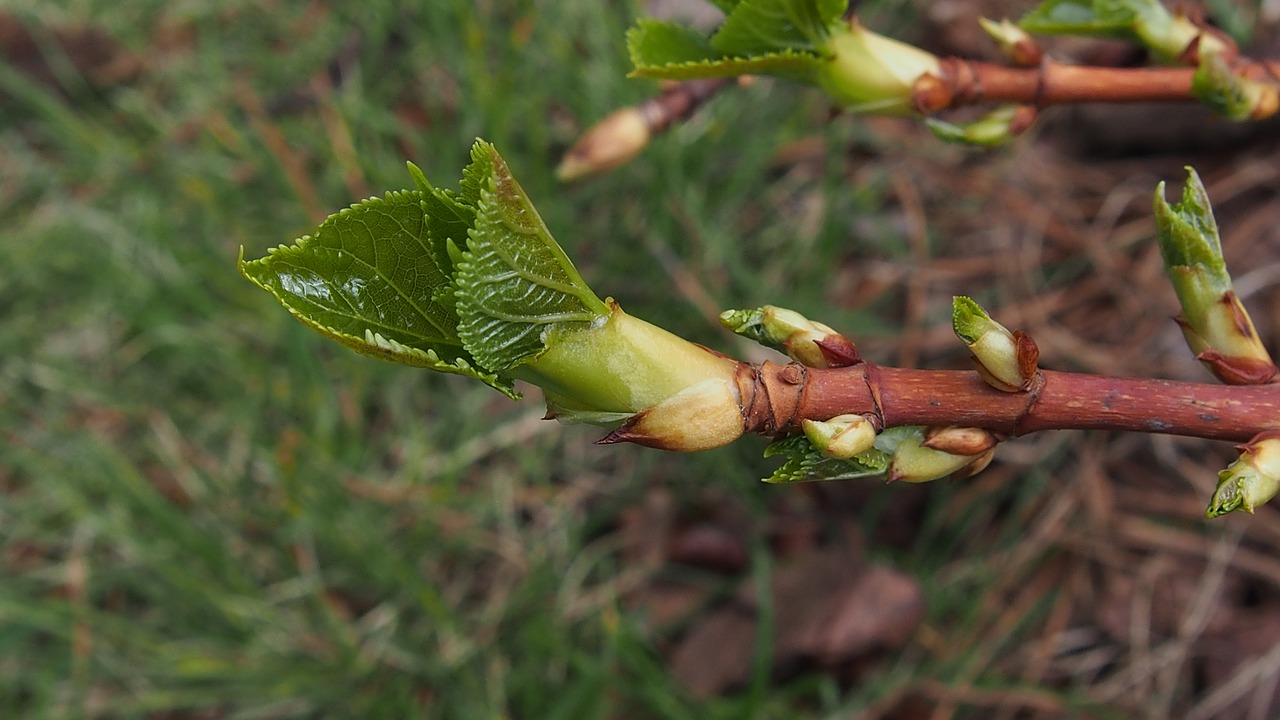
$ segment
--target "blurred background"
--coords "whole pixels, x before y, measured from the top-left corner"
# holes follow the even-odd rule
[[[941,368],[967,364],[949,325],[950,295],[964,292],[1037,339],[1046,368],[1207,381],[1169,318],[1178,309],[1152,240],[1151,195],[1160,179],[1176,190],[1191,163],[1209,186],[1239,290],[1273,349],[1280,327],[1280,125],[1228,126],[1191,107],[1049,109],[1029,135],[996,152],[945,146],[915,122],[834,115],[818,92],[770,80],[725,92],[623,169],[568,186],[553,179],[562,152],[596,119],[657,92],[657,83],[629,79],[623,32],[650,12],[716,21],[712,6],[688,2],[306,1],[9,0],[0,11],[0,716],[42,718],[839,718],[1272,717],[1280,708],[1280,518],[1273,507],[1208,523],[1201,518],[1217,473],[1235,453],[1223,443],[1091,432],[1053,432],[1005,443],[988,471],[963,483],[764,486],[763,439],[689,457],[594,443],[599,431],[544,422],[537,390],[517,404],[478,384],[362,358],[308,330],[234,271],[241,247],[249,258],[310,231],[325,215],[371,194],[412,186],[403,162],[415,161],[437,185],[453,187],[476,135],[494,142],[592,287],[639,315],[724,352],[760,359],[714,322],[720,309],[778,303],[839,328],[874,362]],[[865,1],[864,23],[940,53],[989,56],[975,17],[1020,16],[1032,3]],[[1275,45],[1275,2],[1212,2],[1211,16],[1259,55]],[[1057,55],[1113,65],[1143,60],[1108,43],[1059,43]]]

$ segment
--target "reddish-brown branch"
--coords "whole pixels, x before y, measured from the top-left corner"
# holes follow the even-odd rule
[[[978,427],[1013,436],[1051,429],[1101,429],[1158,433],[1243,442],[1266,430],[1280,430],[1280,385],[1230,386],[1044,371],[1029,392],[1004,393],[985,384],[976,372],[892,368],[866,363],[840,369],[812,369],[793,364],[782,366],[767,363],[753,368],[751,383],[742,383],[748,397],[748,430],[769,433],[796,429],[802,419],[826,420],[842,414],[864,414],[883,427],[909,425]]]
[[[1191,84],[1196,70],[1190,67],[1145,67],[1119,68],[1070,65],[1047,60],[1035,67],[1011,67],[998,64],[948,58],[941,61],[941,76],[926,76],[917,81],[915,95],[916,108],[925,115],[982,102],[1009,103],[1039,107],[1064,103],[1097,102],[1195,102]],[[1253,80],[1280,83],[1280,62],[1239,58],[1234,70]]]

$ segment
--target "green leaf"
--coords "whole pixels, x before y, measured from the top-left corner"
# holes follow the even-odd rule
[[[466,245],[469,230],[475,223],[475,207],[463,202],[456,193],[433,187],[418,167],[412,163],[407,163],[408,169],[419,189],[429,243],[429,248],[436,265],[446,277],[452,278],[455,259]],[[432,300],[451,309],[456,305],[452,282],[439,284],[433,291]]]
[[[515,397],[510,381],[476,368],[457,333],[458,320],[451,303],[439,301],[442,291],[450,286],[450,276],[438,265],[432,250],[421,191],[402,191],[367,200],[329,217],[312,236],[305,236],[291,246],[279,246],[263,258],[249,262],[239,259],[239,270],[247,278],[272,294],[296,317],[310,327],[362,353],[392,361],[473,377]]]
[[[536,358],[545,348],[545,334],[554,324],[566,322],[594,322],[608,316],[608,307],[590,289],[552,236],[500,156],[487,144],[479,141],[473,153],[475,173],[464,179],[464,197],[469,182],[479,187],[479,207],[466,252],[456,269],[458,333],[465,347],[482,366],[499,373]]]
[[[1229,289],[1230,281],[1221,247],[1219,232],[1207,192],[1194,169],[1187,167],[1188,176],[1180,201],[1172,205],[1165,200],[1165,183],[1159,183],[1155,196],[1154,212],[1160,249],[1166,268],[1200,266],[1211,272],[1222,284],[1222,290]]]
[[[627,45],[632,62],[637,68],[693,63],[714,59],[721,54],[713,49],[702,34],[691,28],[675,23],[642,19],[626,33]]]
[[[849,460],[836,459],[823,455],[803,434],[775,440],[764,451],[765,458],[783,454],[787,460],[764,481],[770,483],[787,483],[853,479],[883,475],[887,471],[891,456],[878,449],[872,449]]]
[[[847,6],[846,0],[742,0],[729,14],[724,23],[710,39],[711,46],[722,54],[730,56],[751,56],[776,53],[785,50],[822,54],[823,43],[830,27],[839,20]]]
[[[1129,3],[1091,0],[1047,0],[1022,17],[1018,24],[1026,31],[1041,34],[1064,34],[1131,39],[1135,37],[1133,30],[1136,15]],[[1137,0],[1139,4],[1147,0]]]
[[[638,65],[629,76],[679,80],[718,77],[730,77],[744,75],[770,75],[803,82],[811,81],[816,72],[825,62],[811,53],[784,51],[777,53],[746,58],[728,58],[658,65]]]

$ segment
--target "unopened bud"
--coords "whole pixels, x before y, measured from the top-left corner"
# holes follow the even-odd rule
[[[1032,105],[1012,105],[999,108],[972,122],[961,124],[952,123],[931,117],[925,117],[926,124],[933,134],[942,140],[986,147],[993,147],[1007,142],[1027,129],[1034,123],[1038,110]]]
[[[844,367],[862,362],[852,341],[824,324],[812,321],[795,311],[774,306],[765,306],[752,310],[730,310],[721,314],[720,323],[732,331],[785,353],[794,360],[805,366],[819,368]]]
[[[641,152],[650,141],[651,131],[648,120],[638,107],[628,107],[616,111],[599,122],[580,137],[568,151],[556,171],[557,178],[566,182],[588,175],[605,171],[624,164]]]
[[[994,457],[995,453],[995,448],[994,447],[981,454],[971,459],[969,463],[964,466],[950,475],[950,480],[962,480],[976,475],[984,470],[990,463]]]
[[[925,433],[924,446],[936,450],[940,450],[948,453],[972,457],[982,454],[996,446],[998,440],[994,434],[985,429],[949,426],[932,428]]]
[[[953,298],[953,328],[958,337],[965,342],[977,362],[979,373],[988,384],[1002,391],[1017,392],[1029,389],[1038,371],[1038,348],[1030,337],[1019,332],[1013,333],[990,317],[983,308],[970,298],[957,296]]]
[[[670,451],[695,451],[711,449],[725,445],[742,436],[744,425],[741,402],[736,383],[720,378],[711,378],[689,387],[653,406],[637,413],[598,442],[602,444],[629,442]]]
[[[981,16],[978,20],[981,27],[997,44],[1002,54],[1016,65],[1024,67],[1031,67],[1040,64],[1043,57],[1043,51],[1030,34],[1016,24],[1007,19],[997,22]]]
[[[835,417],[827,421],[802,420],[802,427],[805,434],[814,447],[828,457],[845,460],[851,459],[873,448],[877,433],[874,424],[864,416],[855,414],[848,414]]]
[[[1241,456],[1224,470],[1219,473],[1219,484],[1206,511],[1206,517],[1214,518],[1239,509],[1253,514],[1255,508],[1271,500],[1280,492],[1280,431],[1272,430],[1260,434],[1248,443],[1240,446]]]
[[[926,445],[926,433],[922,431],[910,435],[901,441],[894,450],[888,473],[888,482],[901,481],[917,483],[927,482],[943,478],[966,469],[984,454],[990,452],[992,448],[981,451],[977,456],[956,454],[932,448]]]
[[[1221,115],[1232,120],[1258,120],[1268,118],[1280,110],[1280,90],[1274,82],[1253,80],[1236,72],[1220,53],[1202,50],[1198,53],[1200,57],[1199,66],[1193,78],[1192,92],[1195,97]]]
[[[903,114],[912,112],[916,82],[925,75],[940,75],[940,65],[937,57],[921,49],[877,34],[866,29],[852,18],[848,26],[832,28],[827,40],[827,49],[832,55],[830,62],[824,62],[816,77],[817,84],[841,105],[854,111],[884,114]]]

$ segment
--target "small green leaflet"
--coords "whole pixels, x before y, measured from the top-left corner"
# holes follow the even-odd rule
[[[486,177],[476,179],[480,187],[479,209],[462,262],[458,264],[455,277],[459,316],[458,335],[481,365],[502,372],[535,358],[543,351],[545,334],[554,325],[566,322],[594,322],[609,316],[608,306],[593,293],[556,242],[499,155],[487,144],[477,143],[490,154]]]
[[[770,483],[789,483],[834,480],[844,480],[885,475],[892,456],[878,449],[872,449],[850,460],[835,459],[824,455],[803,435],[795,435],[776,440],[766,447],[764,452],[765,458],[783,454],[787,460],[764,481]]]

